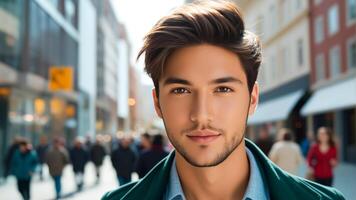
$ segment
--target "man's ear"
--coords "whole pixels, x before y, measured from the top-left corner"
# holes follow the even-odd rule
[[[253,89],[250,96],[250,103],[249,110],[248,114],[251,115],[254,113],[257,107],[259,98],[259,87],[258,82],[255,82],[254,87],[253,85]]]
[[[159,104],[159,100],[157,96],[156,89],[154,88],[152,89],[152,93],[154,104],[155,110],[157,115],[161,118],[162,118],[162,114],[161,109]]]

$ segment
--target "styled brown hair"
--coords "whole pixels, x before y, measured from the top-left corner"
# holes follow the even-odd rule
[[[227,1],[201,1],[184,5],[176,9],[169,15],[162,18],[151,30],[145,37],[143,46],[139,53],[138,58],[145,52],[145,70],[152,79],[158,96],[159,92],[159,81],[164,71],[165,64],[168,58],[175,50],[190,46],[202,44],[209,44],[221,47],[235,53],[239,58],[241,62],[248,81],[248,88],[251,93],[258,74],[258,70],[261,63],[261,45],[256,35],[246,30],[244,24],[241,14],[236,5]]]

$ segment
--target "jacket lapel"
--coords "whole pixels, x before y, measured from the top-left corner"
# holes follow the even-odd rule
[[[302,188],[305,187],[306,182],[302,183],[301,179],[297,178],[294,176],[287,173],[282,170],[268,159],[260,149],[253,143],[249,140],[245,139],[246,146],[253,154],[257,162],[260,171],[265,185],[267,186],[270,199],[277,200],[284,200],[288,197],[288,200],[298,200],[302,197],[304,199],[315,199],[316,195],[320,197],[316,199],[321,199],[320,194],[307,192]]]
[[[162,199],[166,189],[169,179],[170,170],[174,159],[175,159],[175,154],[173,150],[169,155],[154,167],[149,173],[130,189],[128,193],[122,198],[124,200],[140,199],[154,200]]]

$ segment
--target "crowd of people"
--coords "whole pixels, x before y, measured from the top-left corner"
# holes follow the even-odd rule
[[[92,162],[95,166],[96,178],[96,184],[98,184],[100,179],[100,169],[103,164],[104,157],[109,154],[112,165],[116,173],[118,184],[123,185],[131,182],[132,173],[136,172],[140,178],[144,177],[158,162],[168,155],[169,150],[165,144],[165,138],[160,134],[152,135],[144,132],[139,138],[135,139],[129,136],[125,136],[118,138],[114,138],[110,146],[105,146],[99,138],[93,143],[87,138],[86,142],[79,138],[77,138],[68,146],[63,138],[57,137],[52,139],[52,144],[49,144],[46,136],[40,137],[38,144],[34,149],[28,139],[21,137],[15,137],[13,143],[8,149],[4,160],[5,178],[10,175],[16,176],[17,184],[17,188],[23,199],[30,199],[30,190],[31,180],[34,174],[38,172],[40,180],[44,180],[44,165],[48,166],[49,173],[53,180],[57,199],[61,198],[61,181],[64,167],[68,164],[71,164],[75,177],[75,181],[78,191],[83,190],[85,167],[88,162]],[[277,134],[274,140],[267,131],[261,131],[258,138],[255,142],[270,160],[281,168],[290,173],[296,175],[301,164],[305,161],[308,167],[306,178],[327,186],[332,186],[333,180],[333,169],[337,164],[337,149],[333,134],[330,128],[326,127],[320,127],[317,132],[315,141],[312,139],[313,134],[308,133],[308,137],[299,144],[294,141],[295,139],[292,131],[285,128],[280,129]]]
[[[258,138],[255,143],[265,154],[272,161],[281,168],[294,175],[298,175],[298,170],[301,165],[306,162],[308,169],[304,177],[323,185],[332,186],[334,177],[333,170],[337,165],[337,146],[334,140],[334,136],[332,130],[326,126],[318,128],[315,140],[311,132],[308,133],[306,138],[299,144],[296,143],[293,132],[289,129],[283,128],[279,130],[275,140],[269,135],[267,131],[262,130]]]
[[[131,176],[135,171],[141,179],[155,165],[166,156],[168,155],[168,151],[165,146],[164,137],[160,134],[153,134],[144,133],[138,138],[134,138],[130,136],[125,136],[113,139],[111,145],[105,144],[98,137],[93,144],[88,137],[85,142],[81,138],[77,138],[68,145],[63,138],[58,137],[54,137],[50,145],[46,136],[40,137],[38,145],[34,148],[28,139],[21,137],[15,137],[12,144],[8,149],[4,161],[4,178],[13,175],[17,181],[17,188],[23,199],[27,200],[31,197],[30,192],[31,180],[34,174],[38,173],[40,181],[45,179],[44,166],[47,165],[49,174],[53,180],[57,199],[61,198],[62,194],[62,179],[63,171],[66,165],[71,164],[73,171],[76,185],[78,193],[83,189],[84,181],[85,167],[88,162],[92,162],[95,167],[96,179],[96,185],[100,180],[100,169],[103,164],[105,156],[109,155],[113,167],[117,176],[118,184],[121,185],[131,182]]]

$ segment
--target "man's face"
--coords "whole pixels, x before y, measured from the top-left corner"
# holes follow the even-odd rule
[[[163,119],[169,139],[180,155],[193,166],[200,167],[216,166],[225,160],[240,144],[244,136],[247,116],[253,113],[258,99],[258,86],[255,84],[252,94],[249,94],[247,83],[247,79],[239,59],[234,53],[219,47],[210,45],[197,45],[195,46],[183,48],[174,52],[167,61],[165,70],[159,82],[159,100],[153,90],[156,113]]]

